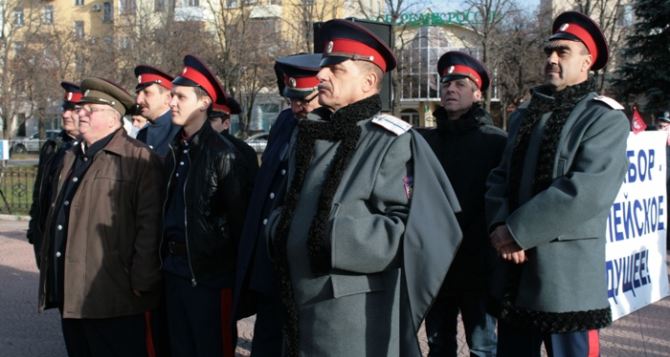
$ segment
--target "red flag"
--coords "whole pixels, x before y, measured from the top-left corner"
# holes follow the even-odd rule
[[[632,121],[631,119],[632,131],[636,134],[646,130],[647,126],[643,119],[639,113],[636,106],[633,108]]]

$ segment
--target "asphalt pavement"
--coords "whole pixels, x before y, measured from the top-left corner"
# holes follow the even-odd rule
[[[0,357],[66,357],[66,353],[62,337],[58,312],[52,309],[41,314],[37,314],[37,294],[38,274],[31,245],[26,240],[27,221],[15,220],[11,217],[0,217],[0,317]],[[670,356],[670,298],[666,298],[616,321],[612,326],[601,330],[601,340],[602,356]],[[239,356],[249,356],[250,342],[253,336],[253,317],[238,322],[240,338],[237,351]],[[468,356],[468,351],[464,340],[462,326],[459,326],[460,356]],[[424,351],[426,350],[425,337],[421,330],[420,337]]]

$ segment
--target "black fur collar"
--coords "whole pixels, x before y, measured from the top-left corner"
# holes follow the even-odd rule
[[[534,88],[530,103],[525,113],[517,135],[511,162],[509,191],[508,198],[511,210],[518,207],[518,196],[522,174],[524,170],[523,165],[531,135],[536,124],[545,113],[553,112],[547,121],[544,129],[537,162],[533,191],[537,193],[547,188],[551,182],[553,169],[554,157],[557,151],[561,132],[570,114],[578,102],[582,100],[589,93],[594,91],[595,81],[591,77],[586,81],[557,92],[552,90],[548,85]]]

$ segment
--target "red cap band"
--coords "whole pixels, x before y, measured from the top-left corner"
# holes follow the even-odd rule
[[[305,90],[312,89],[318,86],[319,82],[318,78],[314,76],[304,77],[290,77],[284,74],[284,81],[285,85],[292,89]]]
[[[76,103],[80,102],[83,97],[83,94],[80,92],[66,92],[64,96],[64,101]]]
[[[478,88],[481,89],[482,81],[481,77],[477,71],[470,67],[463,65],[453,65],[445,68],[444,73],[442,73],[442,77],[449,75],[462,75],[466,76],[475,82]]]
[[[593,63],[595,63],[597,59],[598,55],[598,49],[592,36],[587,30],[575,23],[567,23],[560,26],[559,30],[557,32],[569,33],[577,37],[587,48],[592,57]]]
[[[216,90],[212,84],[207,78],[207,77],[195,69],[191,67],[185,67],[181,75],[181,77],[188,79],[194,82],[199,85],[205,90],[212,100],[212,102],[216,102],[217,98]]]
[[[346,57],[356,56],[354,59],[361,60],[366,60],[375,64],[381,68],[383,72],[386,72],[387,64],[382,54],[373,48],[361,42],[345,38],[335,38],[326,44],[326,54],[329,56],[336,56],[340,55]]]
[[[155,83],[160,85],[166,88],[171,90],[172,88],[172,84],[170,80],[166,78],[159,75],[153,74],[142,74],[138,76],[138,84],[151,83]]]
[[[224,113],[228,115],[232,114],[230,109],[227,105],[223,104],[213,103],[212,106],[212,110],[215,111]]]

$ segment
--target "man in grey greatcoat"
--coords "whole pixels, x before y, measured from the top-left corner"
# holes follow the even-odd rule
[[[322,25],[321,36],[325,45],[318,78],[319,102],[333,110],[329,118],[308,117],[298,123],[297,134],[292,140],[288,172],[288,189],[283,205],[272,212],[266,223],[269,247],[278,278],[282,302],[285,307],[284,356],[421,356],[416,334],[427,310],[439,290],[461,238],[454,212],[458,210],[458,203],[446,175],[425,140],[400,119],[381,113],[380,87],[384,73],[395,68],[395,58],[389,48],[375,36],[356,23],[344,20],[331,20]]]
[[[501,164],[488,176],[487,215],[491,242],[501,258],[492,292],[498,307],[498,356],[540,356],[540,348],[543,341],[550,356],[577,356],[598,355],[598,330],[612,323],[608,301],[605,268],[605,232],[608,213],[622,183],[628,164],[625,154],[629,125],[620,105],[612,99],[596,95],[594,79],[588,73],[604,68],[608,57],[606,42],[599,28],[591,19],[577,12],[565,12],[557,17],[553,25],[553,33],[546,45],[545,84],[534,89],[529,104],[516,111],[511,118],[508,140]]]

